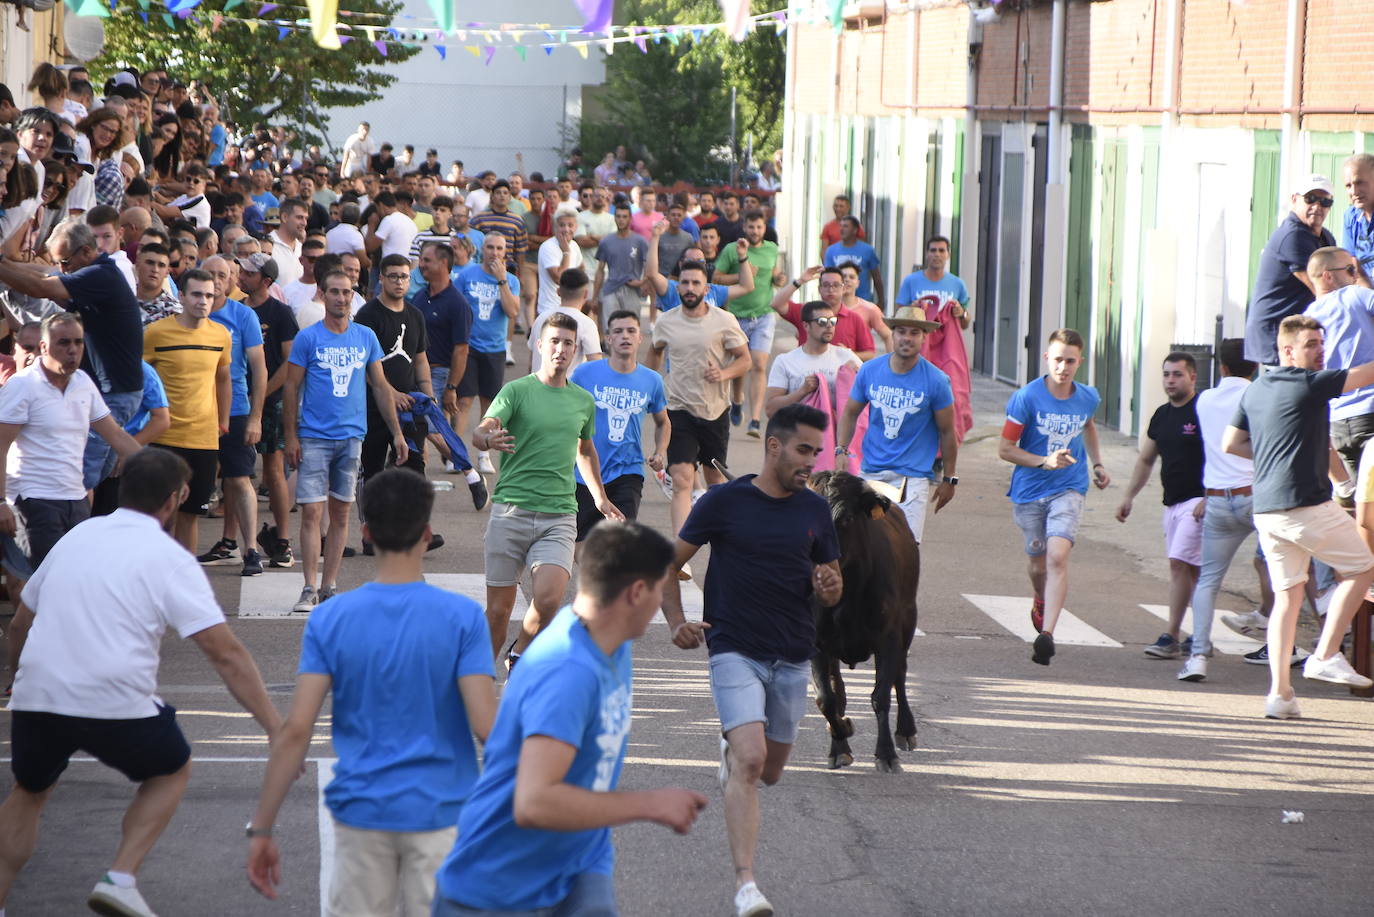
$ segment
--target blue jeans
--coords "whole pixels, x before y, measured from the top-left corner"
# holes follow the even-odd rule
[[[1203,654],[1212,651],[1211,640],[1216,598],[1230,564],[1243,541],[1255,531],[1252,512],[1252,496],[1207,496],[1202,539],[1202,561],[1199,578],[1192,599],[1193,618],[1192,639],[1192,654]]]
[[[88,436],[83,459],[83,484],[89,490],[93,489],[113,471],[118,455],[98,433],[91,431]],[[123,428],[137,412],[142,402],[143,393],[141,389],[136,391],[104,394],[103,398],[116,424]]]
[[[610,875],[588,872],[577,876],[568,897],[556,905],[532,910],[495,910],[470,908],[436,894],[433,904],[432,917],[618,917],[619,913],[615,898],[613,882]]]

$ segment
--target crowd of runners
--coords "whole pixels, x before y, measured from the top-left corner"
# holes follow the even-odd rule
[[[708,800],[692,790],[616,791],[631,723],[631,644],[661,609],[677,647],[706,646],[721,735],[719,772],[740,917],[774,913],[754,876],[760,788],[781,779],[805,709],[814,631],[809,603],[836,604],[844,591],[830,506],[805,485],[815,470],[853,471],[890,499],[920,543],[927,519],[957,497],[959,446],[973,424],[967,340],[974,308],[939,235],[889,299],[877,254],[843,194],[820,232],[824,263],[789,270],[772,225],[771,189],[658,195],[645,166],[612,152],[593,170],[575,152],[550,175],[476,173],[376,143],[361,123],[336,164],[275,127],[233,136],[213,103],[159,71],[113,73],[97,102],[87,74],[45,68],[31,86],[39,104],[21,110],[0,86],[0,295],[11,353],[0,356],[0,556],[15,614],[7,635],[15,786],[0,809],[0,907],[36,843],[39,814],[72,753],[81,749],[140,783],[117,854],[89,897],[101,914],[151,915],[134,878],[187,786],[190,749],[155,687],[159,641],[167,626],[194,640],[272,741],[259,804],[247,827],[249,880],[271,898],[281,879],[273,828],[330,694],[337,767],[325,794],[337,836],[329,914],[615,914],[610,827],[646,819],[685,833]],[[1164,404],[1154,415],[1116,516],[1123,521],[1161,458],[1171,587],[1169,629],[1146,653],[1185,660],[1182,681],[1205,679],[1215,596],[1238,544],[1258,529],[1273,609],[1226,619],[1244,633],[1267,629],[1268,717],[1297,717],[1289,662],[1303,660],[1306,677],[1367,687],[1340,654],[1341,640],[1374,576],[1374,461],[1362,459],[1374,370],[1374,298],[1360,258],[1321,234],[1332,185],[1313,175],[1292,196],[1293,215],[1264,250],[1268,327],[1220,348],[1221,382],[1197,396],[1198,364],[1186,353],[1163,361]],[[1033,661],[1048,666],[1068,586],[1068,563],[1089,485],[1109,486],[1095,424],[1099,393],[1077,380],[1087,342],[1063,328],[1047,339],[1044,375],[1011,395],[997,453],[1012,469],[1009,515],[1023,534],[1032,589]],[[300,563],[304,579],[292,612],[307,616],[293,705],[282,718],[215,601],[201,566],[235,565],[248,577]],[[444,474],[461,475],[484,523],[485,607],[424,583],[422,557],[444,543],[429,521]],[[1319,563],[1311,595],[1326,622],[1314,654],[1292,646],[1313,555]],[[702,621],[687,620],[679,590],[699,549],[711,546]],[[356,504],[363,554],[377,557],[371,583],[339,591]],[[728,480],[732,428],[760,441],[762,471]],[[671,533],[636,522],[647,478],[671,500]],[[1348,163],[1347,188],[1374,211],[1374,158]],[[795,327],[798,347],[772,357],[778,318]],[[522,586],[530,606],[514,634],[508,624]],[[1357,518],[1332,501],[1331,478],[1342,482]],[[532,364],[516,367],[515,335],[527,337]]]

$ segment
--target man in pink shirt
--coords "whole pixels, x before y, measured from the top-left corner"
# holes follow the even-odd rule
[[[820,300],[833,309],[837,320],[832,344],[852,350],[861,361],[872,359],[876,352],[872,334],[862,314],[844,307],[844,281],[839,268],[814,266],[804,271],[801,276],[782,286],[772,301],[772,308],[797,329],[799,346],[805,344],[807,337],[806,323],[802,321],[803,302],[791,300],[803,286],[819,276]]]
[[[665,215],[657,210],[657,199],[655,190],[650,187],[645,187],[639,193],[639,209],[631,216],[631,230],[638,234],[646,240],[650,239],[652,229],[655,224],[665,219]]]

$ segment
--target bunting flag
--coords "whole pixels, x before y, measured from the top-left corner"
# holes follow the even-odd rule
[[[260,7],[258,11],[258,16],[263,16],[278,8],[278,4],[269,2]]]
[[[483,52],[484,56],[484,66],[490,66],[496,52],[496,47],[489,45],[485,47]]]
[[[481,53],[481,49],[477,46],[473,45],[466,45],[464,50],[466,50],[475,57],[480,57]]]
[[[595,33],[606,32],[611,23],[614,5],[614,0],[575,0],[577,6],[583,15],[585,21],[580,31],[584,33]]]
[[[578,52],[583,59],[588,59],[589,50],[586,43],[578,43],[575,47]]]
[[[113,4],[108,9],[101,0],[68,0],[73,15],[83,16],[92,16],[100,18],[110,18]],[[147,14],[141,14],[146,19]]]
[[[749,12],[749,0],[718,0],[724,17],[723,28],[736,41],[742,41],[747,34],[750,17]]]
[[[278,26],[278,42],[284,41],[286,37],[290,31],[287,27],[283,26]]]
[[[454,0],[429,0],[429,6],[434,15],[436,24],[441,31],[447,33],[452,31],[455,23],[454,12]]]
[[[446,60],[446,47],[442,45],[436,45],[435,49],[441,59],[442,60]]]
[[[836,31],[842,31],[844,26],[844,10],[847,0],[829,0],[830,7],[829,14],[829,20]]]
[[[514,49],[521,61],[527,61],[527,48],[523,45],[516,45]]]
[[[312,35],[317,45],[327,49],[338,49],[342,47],[336,27],[338,8],[338,0],[306,0],[310,14]]]

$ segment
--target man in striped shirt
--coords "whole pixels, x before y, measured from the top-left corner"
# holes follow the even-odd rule
[[[506,237],[508,243],[506,257],[508,270],[518,273],[520,264],[528,247],[528,236],[522,217],[509,209],[511,194],[509,182],[505,180],[498,180],[491,189],[490,209],[473,216],[470,221],[471,227],[485,234],[498,232]]]
[[[440,242],[452,245],[456,236],[451,224],[454,207],[452,198],[445,196],[436,196],[431,200],[430,205],[433,222],[430,228],[417,234],[411,248],[410,257],[413,264],[418,262],[423,245],[433,242]]]

